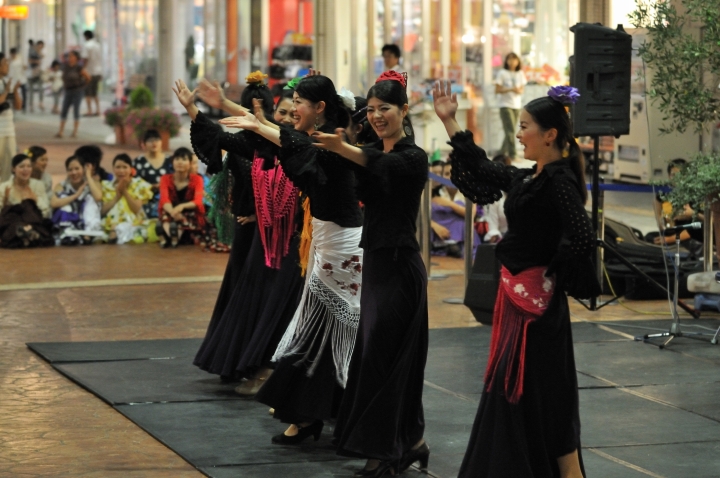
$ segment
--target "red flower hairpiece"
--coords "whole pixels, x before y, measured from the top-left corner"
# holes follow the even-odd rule
[[[376,83],[387,80],[396,81],[400,82],[404,89],[407,87],[407,73],[399,73],[393,70],[390,70],[383,73],[377,78]]]

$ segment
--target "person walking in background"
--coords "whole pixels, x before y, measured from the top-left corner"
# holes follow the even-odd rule
[[[521,61],[517,54],[511,52],[506,56],[503,69],[498,72],[495,82],[495,92],[498,98],[498,105],[500,109],[500,115],[503,127],[504,137],[501,152],[507,155],[512,159],[516,158],[515,136],[515,132],[522,104],[522,94],[527,81],[522,69]]]
[[[30,47],[28,61],[30,72],[28,79],[28,97],[29,111],[33,113],[34,94],[37,90],[39,94],[40,102],[39,106],[42,112],[44,110],[43,99],[44,95],[42,69],[42,60],[44,56],[42,52],[44,48],[44,42],[40,40],[36,42],[29,40]]]
[[[71,51],[68,56],[68,60],[62,69],[63,88],[65,92],[62,105],[60,127],[58,132],[54,137],[62,139],[69,110],[71,106],[73,107],[74,125],[71,137],[76,138],[79,125],[80,114],[79,111],[84,94],[85,86],[90,82],[90,76],[80,63],[80,54],[76,51]]]
[[[90,76],[90,80],[86,88],[85,95],[87,106],[87,113],[83,116],[100,116],[99,107],[98,87],[102,77],[102,55],[100,46],[98,42],[94,37],[94,33],[87,29],[83,34],[86,41],[83,46],[82,54],[85,69]],[[95,113],[92,107],[93,101],[95,104]]]
[[[0,182],[8,180],[12,174],[12,159],[17,151],[14,122],[13,109],[18,110],[22,108],[22,99],[19,93],[19,83],[13,85],[11,80],[7,77],[9,70],[9,63],[3,52],[0,52]]]
[[[382,55],[384,62],[384,71],[400,71],[400,67],[399,62],[401,55],[400,49],[397,45],[393,44],[387,44],[382,47]]]
[[[27,89],[26,91],[27,78],[25,71],[25,65],[22,60],[22,57],[18,54],[18,49],[15,47],[10,49],[9,70],[8,76],[9,76],[11,82],[19,84],[23,103],[23,109],[25,109]]]

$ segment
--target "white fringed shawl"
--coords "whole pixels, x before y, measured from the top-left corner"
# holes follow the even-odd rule
[[[297,364],[308,362],[307,375],[312,376],[318,364],[318,360],[330,340],[338,383],[345,386],[359,321],[362,266],[362,250],[359,246],[362,228],[343,228],[334,223],[313,219],[313,234],[308,273],[300,305],[280,342],[272,360],[277,361],[286,356],[297,354],[304,354]],[[319,347],[314,346],[319,339]]]

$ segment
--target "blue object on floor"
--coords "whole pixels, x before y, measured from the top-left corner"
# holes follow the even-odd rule
[[[694,300],[694,308],[699,311],[707,308],[711,308],[716,310],[720,312],[720,294],[696,294]]]

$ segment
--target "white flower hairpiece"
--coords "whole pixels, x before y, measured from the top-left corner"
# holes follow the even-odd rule
[[[341,87],[337,94],[341,99],[344,105],[352,111],[354,111],[356,107],[355,95],[350,91],[344,87]]]

